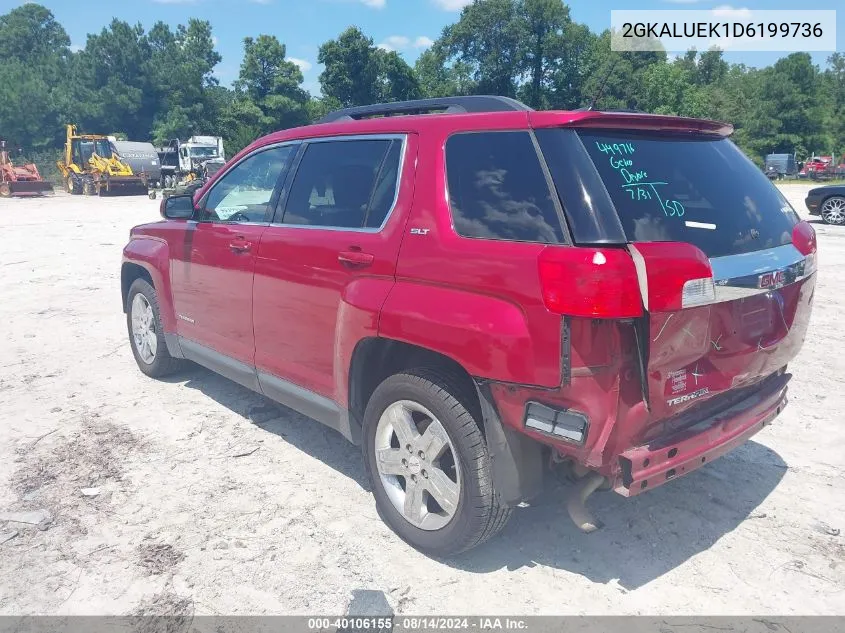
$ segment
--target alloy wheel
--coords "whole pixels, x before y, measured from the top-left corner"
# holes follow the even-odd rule
[[[442,423],[427,409],[417,402],[402,400],[388,406],[379,419],[375,435],[375,459],[381,485],[393,506],[409,523],[423,530],[437,530],[446,526],[456,514],[460,499],[461,475],[457,452]]]
[[[132,336],[138,355],[145,364],[150,365],[155,361],[157,346],[157,337],[155,329],[155,320],[153,311],[149,302],[143,294],[139,293],[134,296],[131,308]]]
[[[834,225],[840,225],[845,223],[845,198],[839,197],[833,197],[824,202],[821,209],[821,215],[825,222]]]

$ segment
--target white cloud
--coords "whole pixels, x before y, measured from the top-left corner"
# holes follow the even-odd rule
[[[218,38],[215,36],[213,34],[211,39],[214,47],[218,46],[219,42]]]
[[[472,4],[473,0],[432,0],[441,10],[454,12],[459,11],[468,5]]]
[[[752,13],[750,9],[746,8],[735,8],[729,5],[721,5],[712,10],[713,15],[719,17],[751,17]]]
[[[358,0],[363,4],[369,7],[379,9],[386,7],[386,0]]]
[[[313,67],[312,63],[306,60],[293,57],[287,57],[287,61],[289,61],[299,67],[302,72],[307,72]]]
[[[406,48],[410,45],[410,40],[408,37],[400,35],[391,35],[384,40],[378,47],[387,51],[394,51]]]
[[[403,35],[391,35],[384,40],[378,47],[387,51],[397,51],[410,48],[423,49],[427,48],[434,44],[433,40],[426,36],[418,36],[413,39]]]
[[[272,0],[248,0],[252,3],[264,5],[268,5],[272,3],[274,1]]]
[[[84,50],[84,46],[71,44],[69,47],[69,50],[74,53]]]

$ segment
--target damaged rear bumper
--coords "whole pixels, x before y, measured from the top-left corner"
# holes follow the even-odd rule
[[[723,455],[744,442],[774,420],[787,404],[787,384],[792,376],[788,374],[782,374],[767,382],[763,389],[723,410],[667,437],[662,437],[647,444],[632,448],[619,455],[619,472],[613,483],[614,490],[624,496],[634,496],[693,471]]]

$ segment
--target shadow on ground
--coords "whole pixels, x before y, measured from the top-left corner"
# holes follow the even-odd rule
[[[595,494],[588,505],[606,526],[592,535],[581,534],[569,519],[563,504],[570,487],[549,476],[544,493],[527,507],[519,507],[502,533],[488,543],[443,563],[457,569],[482,574],[505,568],[512,570],[539,565],[566,570],[602,584],[617,580],[623,589],[634,589],[657,578],[707,549],[744,521],[762,518],[755,510],[775,488],[788,468],[778,454],[752,440],[724,457],[688,475],[630,500],[609,491]],[[175,377],[173,382],[185,382],[186,387],[196,389],[240,415],[253,418],[260,428],[283,437],[287,442],[369,489],[368,479],[359,450],[334,431],[205,369],[197,368]]]

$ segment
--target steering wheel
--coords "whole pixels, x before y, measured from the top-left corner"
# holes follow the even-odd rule
[[[227,219],[227,221],[234,222],[249,222],[251,221],[249,217],[241,211],[237,211]]]

